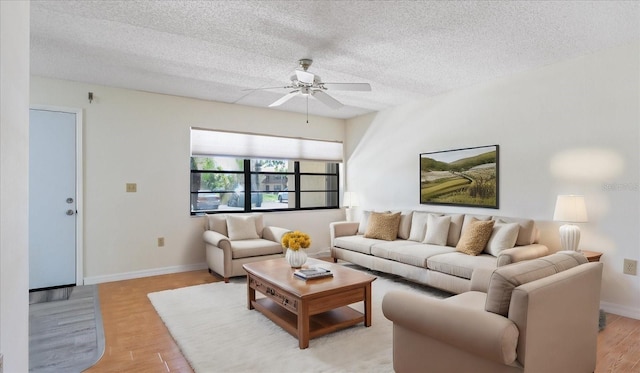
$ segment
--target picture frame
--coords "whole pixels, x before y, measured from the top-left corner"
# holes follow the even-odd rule
[[[426,204],[477,207],[499,209],[499,145],[487,145],[483,146],[420,153],[420,204]]]

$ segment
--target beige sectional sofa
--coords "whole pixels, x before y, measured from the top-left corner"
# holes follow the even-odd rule
[[[470,290],[472,278],[493,269],[512,263],[546,256],[550,252],[546,246],[538,243],[538,231],[534,221],[529,219],[467,214],[452,214],[424,211],[411,211],[378,213],[364,210],[360,222],[335,222],[330,224],[331,244],[331,255],[334,261],[343,260],[374,270],[401,276],[411,280],[454,293],[462,293]],[[469,236],[470,228],[493,219],[489,240],[478,255],[470,255],[460,250],[461,237],[464,242]],[[399,216],[394,236],[393,231],[395,220],[383,228],[382,240],[376,232],[370,221],[373,216],[378,224],[381,218],[391,222],[390,215]],[[482,268],[486,271],[475,271]]]

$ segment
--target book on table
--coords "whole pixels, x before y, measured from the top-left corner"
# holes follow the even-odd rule
[[[320,267],[315,266],[315,267],[306,268],[297,270],[293,273],[297,277],[306,280],[310,279],[328,277],[333,276],[332,272],[328,269]]]

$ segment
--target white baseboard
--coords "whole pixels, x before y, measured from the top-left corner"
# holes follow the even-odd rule
[[[605,312],[614,314],[626,317],[635,319],[640,320],[640,309],[635,308],[616,304],[607,302],[601,302],[600,305]]]
[[[144,270],[108,275],[84,277],[84,284],[89,285],[117,281],[127,280],[146,277],[176,273],[207,269],[207,264],[203,262],[203,263],[167,267]]]

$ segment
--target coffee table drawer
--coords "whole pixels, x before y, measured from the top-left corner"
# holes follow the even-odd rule
[[[268,298],[294,313],[298,313],[298,300],[291,295],[281,290],[276,288],[272,285],[259,280],[253,277],[249,277],[249,286],[254,289],[263,294]]]

